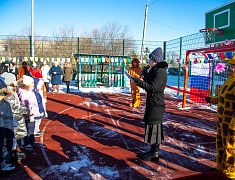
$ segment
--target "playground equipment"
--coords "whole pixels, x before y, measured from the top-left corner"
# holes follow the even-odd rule
[[[103,86],[108,87],[125,87],[126,83],[124,82],[126,81],[125,77],[124,72],[126,65],[127,62],[130,62],[130,58],[126,56],[109,56],[105,55],[85,54],[78,54],[74,56],[77,60],[78,74],[77,78],[78,80],[78,90],[80,86],[81,87],[99,87]]]
[[[203,35],[205,40],[205,44],[210,46],[207,48],[203,48],[188,50],[186,51],[186,55],[184,79],[184,89],[179,91],[183,92],[183,98],[182,107],[185,108],[186,106],[186,100],[189,94],[189,99],[195,102],[200,103],[205,103],[205,97],[208,96],[218,94],[221,86],[227,78],[227,72],[225,68],[222,72],[216,72],[216,68],[220,65],[224,64],[224,67],[226,67],[225,58],[231,59],[234,55],[235,47],[235,24],[231,23],[235,21],[235,2],[232,2],[225,5],[216,9],[206,13],[206,27],[200,30]]]

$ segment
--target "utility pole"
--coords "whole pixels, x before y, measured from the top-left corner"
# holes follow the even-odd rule
[[[140,60],[141,58],[141,64],[143,60],[144,48],[144,43],[146,31],[147,18],[148,12],[148,2],[151,0],[147,0],[146,2],[145,15],[144,21],[143,34],[142,39],[141,52],[141,56]]]
[[[31,32],[30,45],[31,49],[30,54],[31,57],[34,57],[34,0],[31,0]]]

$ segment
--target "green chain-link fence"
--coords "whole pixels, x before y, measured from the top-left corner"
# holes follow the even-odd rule
[[[73,65],[78,71],[78,79],[81,86],[85,87],[96,86],[99,81],[110,86],[125,86],[125,75],[123,78],[123,69],[129,67],[131,57],[138,57],[143,60],[141,65],[145,65],[149,53],[157,47],[162,47],[164,51],[164,59],[169,63],[169,67],[168,71],[169,75],[168,81],[168,85],[171,86],[182,88],[184,83],[184,78],[182,68],[185,62],[186,51],[192,49],[204,48],[207,47],[204,42],[204,36],[200,33],[193,34],[168,41],[144,41],[144,56],[141,58],[141,51],[142,41],[138,40],[114,39],[101,39],[89,38],[67,37],[35,37],[34,48],[34,58],[30,58],[31,49],[30,42],[30,37],[20,36],[0,36],[0,61],[3,62],[10,57],[15,61],[17,65],[21,64],[21,61],[27,60],[36,61],[39,65],[46,59],[48,62],[50,66],[53,61],[59,61],[62,67],[64,62],[71,61]],[[89,62],[93,58],[106,58],[117,57],[121,58],[128,57],[126,61],[118,62]],[[81,62],[82,58],[89,58],[88,62]],[[179,91],[174,91],[173,93],[179,94]],[[119,81],[116,82],[117,78]]]

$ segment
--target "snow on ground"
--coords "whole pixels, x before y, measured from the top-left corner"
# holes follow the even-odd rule
[[[103,165],[98,165],[100,166],[95,165],[93,161],[89,157],[89,150],[84,147],[78,147],[79,145],[72,148],[74,152],[77,152],[77,157],[74,157],[74,161],[70,162],[64,162],[60,165],[54,165],[49,168],[51,169],[45,169],[41,174],[42,178],[47,176],[53,173],[55,173],[59,179],[65,179],[73,177],[78,179],[86,177],[89,179],[93,179],[100,180],[105,178],[108,179],[114,179],[119,177],[119,170],[114,167],[110,167]],[[190,147],[194,146],[194,150],[191,152],[187,152],[188,156],[196,157],[190,160],[195,161],[197,157],[206,157],[210,155],[214,156],[216,154],[213,150],[209,152],[205,149],[204,144],[213,143],[211,142],[199,142],[193,145],[182,139],[177,140],[170,138],[170,133],[166,140],[167,143],[171,143],[184,149],[186,147]],[[71,82],[70,91],[73,93],[79,92],[90,93],[130,93],[130,88],[111,87],[107,88],[82,88],[78,89],[74,82]],[[198,129],[197,125],[192,124],[188,124],[182,125],[177,122],[175,123],[171,120],[166,118],[169,116],[166,113],[165,117],[166,119],[164,123],[164,127],[172,126],[176,126],[178,127],[173,127],[177,132],[177,128],[185,128],[185,133],[183,138],[190,139],[198,139],[194,135],[189,132],[197,127]],[[116,135],[113,131],[108,129],[104,127],[97,127],[97,132],[105,134],[106,137],[112,137]],[[176,96],[174,91],[169,89],[165,89],[167,94],[172,94],[172,97],[177,98],[182,98],[182,95]],[[89,174],[84,176],[84,171],[80,170],[86,167],[90,169]],[[208,131],[209,134],[215,135],[213,131],[209,127],[205,127],[205,131]],[[60,88],[61,93],[66,92],[66,87],[63,83]],[[77,149],[83,148],[83,153]],[[79,123],[85,123],[82,119]],[[140,92],[145,92],[142,88]],[[99,104],[104,102],[99,100]],[[209,109],[211,107],[201,107]],[[168,135],[169,131],[165,134]],[[77,126],[82,124],[76,124]],[[180,104],[178,108],[180,109]],[[163,147],[164,150],[164,144]]]

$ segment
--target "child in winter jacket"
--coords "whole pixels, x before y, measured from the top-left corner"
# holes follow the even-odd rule
[[[18,124],[16,125],[18,126],[14,126],[14,133],[16,142],[15,143],[15,147],[13,147],[13,150],[10,154],[10,160],[14,161],[17,160],[22,160],[24,157],[25,159],[25,154],[23,152],[19,151],[17,151],[17,146],[19,146],[22,144],[24,144],[24,137],[28,136],[27,135],[27,130],[24,116],[28,116],[29,112],[29,110],[26,106],[21,103],[18,96],[16,92],[17,88],[17,84],[15,75],[6,72],[1,75],[2,79],[3,77],[8,90],[12,91],[13,94],[6,100],[10,103],[13,115],[14,120],[16,120]]]
[[[18,95],[20,100],[29,110],[30,111],[28,119],[26,121],[27,128],[28,132],[28,136],[25,139],[25,145],[26,150],[32,150],[33,148],[34,147],[39,146],[39,142],[38,144],[35,140],[34,132],[35,126],[35,120],[40,119],[43,117],[44,117],[44,111],[43,107],[42,102],[39,97],[37,92],[34,89],[34,80],[32,77],[25,75],[18,81],[19,88],[18,86]]]
[[[34,89],[37,93],[35,94],[37,98],[38,102],[39,101],[38,105],[39,103],[39,109],[42,109],[40,110],[45,112],[44,116],[47,117],[46,108],[46,101],[47,103],[46,96],[47,98],[46,88],[44,84],[44,83],[41,73],[36,72],[35,74],[34,83]],[[43,134],[43,130],[42,132],[39,127],[41,123],[41,119],[39,117],[35,122],[35,128],[34,133],[35,137],[39,137]],[[43,105],[43,107],[40,107],[40,105]],[[39,93],[39,95],[37,94]]]
[[[3,152],[4,138],[6,138],[6,146],[8,151],[10,151],[12,150],[14,134],[13,123],[13,116],[11,108],[9,102],[6,101],[7,97],[8,97],[11,95],[10,91],[7,90],[7,87],[5,83],[1,80],[0,81],[0,173],[10,172],[14,170],[16,168],[13,166],[10,165],[12,164],[6,164],[5,160],[3,157]]]

